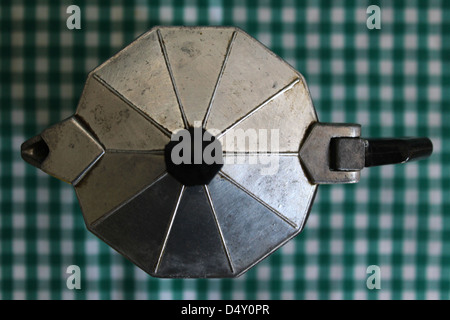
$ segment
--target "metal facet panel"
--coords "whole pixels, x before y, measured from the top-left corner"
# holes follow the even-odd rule
[[[301,79],[288,89],[260,108],[247,118],[239,122],[220,139],[223,144],[223,150],[227,152],[298,152],[301,142],[306,130],[312,122],[317,121],[314,108],[308,90],[304,81]],[[265,133],[261,129],[267,130],[266,140],[258,138],[254,144],[250,144],[248,139],[245,145],[240,146],[233,137],[240,129],[249,134],[251,129],[256,134]],[[265,140],[265,144],[260,142]]]
[[[258,155],[254,154],[235,156],[228,154],[224,156],[225,164],[221,171],[228,177],[276,212],[282,217],[297,228],[301,228],[312,203],[315,192],[317,186],[310,184],[303,171],[299,160],[296,155],[288,156],[283,156],[275,154]],[[230,163],[229,157],[234,157],[234,164]]]
[[[163,150],[165,146],[171,139],[166,135],[143,116],[107,88],[95,78],[90,77],[87,81],[84,91],[77,110],[77,115],[83,119],[105,147],[106,149],[127,150]]]
[[[200,28],[162,28],[161,31],[162,36],[179,96],[189,124],[193,126],[195,121],[202,122],[210,102],[227,52],[234,28],[220,28],[212,27],[208,28],[204,27]]]
[[[301,148],[299,156],[307,172],[311,183],[331,184],[332,183],[354,183],[359,181],[360,177],[360,170],[348,171],[335,171],[330,168],[330,156],[329,151],[331,138],[340,137],[359,137],[361,133],[361,125],[314,123]]]
[[[271,52],[259,42],[241,31],[239,31],[236,36],[214,99],[206,127],[208,129],[214,129],[223,130],[237,121],[298,78],[299,74],[285,62]]]
[[[211,197],[221,230],[236,274],[240,274],[276,249],[288,239],[295,235],[300,230],[293,227],[255,199],[232,183],[220,176],[216,176],[208,186]]]
[[[199,278],[216,277],[228,277],[233,276],[216,221],[203,186],[194,186],[186,188],[183,194],[170,231],[167,241],[156,276],[167,277],[184,277],[188,278],[193,277]]]
[[[173,214],[181,188],[180,184],[168,174],[166,175],[139,194],[131,201],[127,203],[102,220],[101,223],[96,223],[90,229],[115,249],[135,263],[148,273],[153,274],[164,242],[165,236]]]
[[[153,30],[143,35],[130,45],[109,60],[94,71],[94,74],[101,78],[114,91],[139,109],[162,126],[170,131],[184,127],[180,110],[166,63],[160,44],[156,30]]]
[[[85,177],[75,188],[84,216],[87,225],[92,223],[124,202],[127,201],[150,184],[165,171],[164,157],[159,155],[140,153],[113,153],[107,152]]]
[[[103,148],[87,130],[77,121],[74,116],[45,130],[41,134],[42,138],[48,146],[49,152],[47,156],[41,165],[40,169],[47,173],[60,179],[66,182],[75,184],[86,174],[88,170],[104,153]]]

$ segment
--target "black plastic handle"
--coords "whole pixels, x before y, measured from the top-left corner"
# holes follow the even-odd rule
[[[403,163],[408,161],[417,160],[428,157],[432,154],[433,148],[431,140],[425,137],[419,138],[390,138],[370,139],[366,139],[367,143],[365,149],[365,167],[379,166],[382,165]]]

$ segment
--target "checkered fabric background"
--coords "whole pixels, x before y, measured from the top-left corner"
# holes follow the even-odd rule
[[[0,6],[0,190],[0,299],[448,299],[450,295],[450,59],[450,1],[423,0],[391,1],[338,0],[334,1],[205,1],[46,1],[2,0]],[[211,25],[237,25],[257,38],[299,70],[307,79],[320,121],[361,123],[365,137],[394,136],[429,136],[434,144],[434,155],[428,160],[403,165],[364,169],[360,183],[352,185],[321,186],[305,230],[293,240],[240,278],[221,280],[172,280],[151,278],[87,231],[72,187],[43,173],[21,160],[19,147],[23,141],[74,112],[88,72],[154,25]],[[80,266],[82,273],[82,290],[71,291],[66,288],[66,267],[73,264]],[[373,4],[381,6],[382,30],[370,30],[366,27],[367,7]],[[369,290],[366,286],[366,267],[377,264],[381,269],[381,290]],[[81,8],[81,30],[67,30],[67,7],[73,3]]]

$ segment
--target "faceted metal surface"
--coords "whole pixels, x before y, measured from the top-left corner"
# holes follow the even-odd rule
[[[234,164],[225,164],[222,170],[223,174],[240,186],[255,198],[259,200],[288,223],[297,228],[301,227],[311,205],[317,186],[309,183],[302,169],[298,156],[294,154],[290,155],[279,155],[275,154],[257,155],[243,155],[236,157]],[[257,165],[253,164],[258,162],[262,164]],[[227,161],[228,156],[225,156],[225,161]]]
[[[244,117],[271,97],[298,79],[301,75],[280,58],[275,55],[255,39],[251,37],[243,32],[237,32],[236,36],[234,37],[230,53],[226,61],[222,77],[219,80],[218,84],[206,126],[207,129],[214,128],[222,131],[235,123],[235,122]]]
[[[178,207],[174,215],[172,224],[162,251],[160,260],[156,270],[156,275],[166,277],[201,278],[212,277],[228,277],[232,276],[231,266],[218,228],[216,219],[208,201],[207,195],[203,186],[193,186],[185,188],[180,198]]]
[[[33,138],[26,142],[22,146],[22,153],[31,153],[39,150],[44,143],[46,150],[39,153],[46,153],[42,155],[43,161],[34,164],[45,172],[59,179],[69,183],[76,184],[81,180],[88,171],[103,155],[105,151],[95,138],[84,127],[76,117],[71,117],[44,130],[40,135]]]
[[[228,180],[224,177],[219,175],[209,184],[208,188],[217,218],[219,224],[224,238],[224,242],[228,251],[233,270],[236,275],[241,274],[249,268],[268,255],[300,231],[300,228],[296,228],[271,210],[267,206],[250,195],[245,191]]]
[[[135,109],[115,94],[109,90],[95,78],[91,77],[87,82],[76,113],[90,128],[102,143],[106,150],[140,150],[144,151],[157,150],[163,150],[165,145],[170,141],[170,137],[166,135],[142,115],[134,110]]]
[[[195,121],[202,122],[211,101],[217,80],[221,74],[223,63],[230,45],[230,41],[234,33],[234,29],[228,28],[164,28],[160,30],[170,64],[180,101],[183,107],[189,125],[194,126]]]
[[[255,145],[245,144],[242,149],[238,144],[227,145],[227,143],[223,144],[223,151],[228,152],[291,152],[298,153],[300,144],[307,129],[317,119],[306,83],[299,77],[294,84],[285,88],[280,91],[266,103],[261,105],[249,116],[236,122],[232,128],[235,132],[239,130],[247,131],[253,129],[258,128],[267,130],[267,144],[263,145],[259,139]],[[221,139],[222,142],[231,137],[225,132]],[[278,140],[278,146],[272,146],[271,144],[272,139]],[[277,130],[278,137],[273,135],[272,130]]]
[[[101,221],[90,226],[90,230],[105,241],[111,246],[147,272],[154,275],[156,266],[158,262],[164,241],[176,207],[178,198],[182,187],[176,180],[166,173],[159,179],[155,181],[149,186],[135,196],[132,201],[126,202]]]
[[[237,28],[217,27],[160,27],[151,30],[90,73],[76,112],[76,117],[98,149],[83,166],[83,173],[75,187],[88,229],[146,272],[157,277],[235,277],[243,273],[301,231],[307,218],[317,187],[308,180],[298,155],[306,131],[317,119],[306,83],[299,73],[256,40]],[[164,160],[164,149],[174,131],[200,125],[223,141],[229,137],[231,130],[265,130],[268,134],[268,147],[258,143],[252,146],[222,145],[225,165],[208,185],[184,186],[167,172]],[[69,160],[54,164],[57,169],[67,166],[80,171],[76,163]],[[279,138],[279,145],[270,146],[271,136]],[[236,164],[228,163],[229,159],[243,161]]]
[[[165,172],[165,168],[164,159],[162,155],[149,154],[145,153],[127,153],[121,152],[113,153],[107,152],[98,163],[85,177],[75,188],[86,222],[89,225],[130,199],[142,190]]]
[[[140,37],[127,47],[95,70],[93,72],[93,76],[103,81],[109,89],[159,124],[170,131],[183,127],[184,125],[167,64],[161,48],[160,41],[157,30],[153,29]]]
[[[358,182],[360,178],[360,170],[344,171],[335,171],[331,170],[329,161],[330,161],[329,147],[331,138],[344,137],[348,137],[355,138],[360,136],[361,132],[361,126],[356,124],[352,125],[348,124],[335,124],[315,123],[312,127],[301,148],[299,155],[311,182],[315,184],[350,183]]]

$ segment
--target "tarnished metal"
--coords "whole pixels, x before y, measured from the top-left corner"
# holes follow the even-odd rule
[[[111,91],[95,77],[90,77],[87,82],[85,87],[76,112],[77,117],[88,125],[90,129],[107,150],[140,151],[163,150],[165,145],[170,141],[170,136],[166,135],[142,115],[134,110],[132,105],[126,102]]]
[[[74,187],[79,200],[84,216],[85,220],[88,225],[107,215],[132,198],[138,193],[150,185],[160,176],[165,172],[164,156],[150,153],[116,152],[108,152],[108,150],[98,164],[89,171],[81,182]]]
[[[63,181],[76,185],[85,175],[92,166],[103,156],[105,151],[99,142],[93,136],[89,131],[87,131],[76,117],[72,117],[46,129],[39,135],[25,142],[21,148],[22,155],[24,159],[45,172]]]
[[[304,227],[319,184],[358,182],[363,166],[396,162],[429,155],[432,149],[430,140],[383,142],[360,138],[360,125],[319,123],[306,82],[302,75],[256,40],[238,28],[226,27],[157,27],[146,33],[90,73],[75,115],[22,144],[22,157],[29,163],[56,177],[74,185],[88,229],[120,253],[152,276],[194,278],[239,276],[299,233]],[[220,143],[217,149],[221,162],[212,164],[201,161],[197,164],[185,163],[179,168],[172,157],[179,144],[171,140],[172,134],[186,130],[191,138],[196,132],[215,137]],[[204,152],[214,143],[189,144],[194,152]],[[391,154],[385,159],[382,152]]]
[[[365,165],[365,156],[366,140],[359,138],[352,138],[341,137],[337,138],[332,138],[330,141],[329,151],[330,155],[330,163],[329,165],[331,170],[340,171],[349,171],[362,170]]]
[[[218,78],[222,78],[223,67],[226,65],[224,60],[228,57],[235,34],[235,30],[231,28],[162,28],[159,33],[164,46],[176,86],[180,104],[182,105],[189,125],[193,126],[196,121],[202,123],[205,117],[207,111],[210,106]]]
[[[317,117],[310,96],[306,83],[301,76],[292,83],[278,91],[244,117],[235,122],[231,128],[223,133],[220,141],[225,142],[222,149],[226,152],[269,152],[286,153],[284,152],[298,153],[300,145],[306,131],[311,124],[317,121]],[[264,140],[258,139],[255,144],[250,144],[248,140],[241,146],[233,141],[228,141],[240,130],[248,132],[255,129],[263,129],[267,131],[267,139]],[[275,145],[271,144],[274,138],[279,143]]]
[[[250,154],[246,155],[233,156],[233,163],[227,165],[227,162],[231,162],[228,155],[225,156],[225,164],[222,171],[224,177],[238,186],[245,191],[251,196],[257,199],[264,205],[281,218],[295,228],[301,228],[309,211],[317,186],[309,182],[300,164],[298,155],[294,154],[289,155],[269,154]]]
[[[360,177],[360,170],[344,171],[334,171],[330,165],[330,145],[331,139],[341,137],[350,137],[352,138],[359,137],[361,132],[361,126],[356,124],[335,124],[315,123],[312,127],[307,137],[300,150],[299,156],[308,174],[311,183],[318,184],[349,183],[354,183],[359,181]]]
[[[169,131],[184,127],[184,123],[172,82],[170,71],[167,66],[165,57],[162,51],[157,31],[153,30],[141,36],[130,45],[93,71],[90,76],[96,78],[104,84],[111,92],[119,97],[146,116],[149,121],[155,122]]]
[[[236,122],[245,117],[254,110],[262,105],[269,99],[284,89],[288,87],[300,77],[299,73],[284,61],[269,50],[256,40],[238,29],[236,36],[233,38],[232,47],[227,58],[223,73],[218,80],[218,84],[211,107],[210,113],[206,123],[206,129],[214,128],[222,131],[234,125]]]

